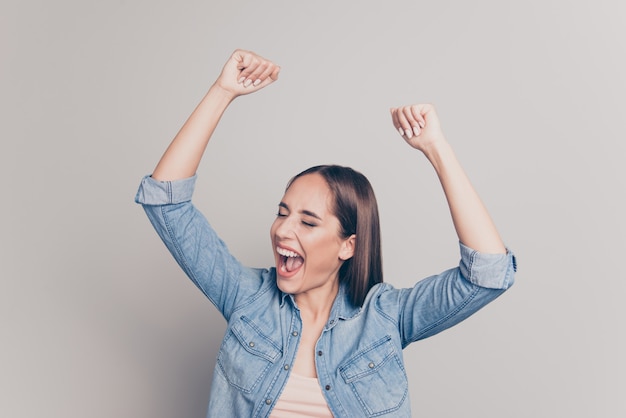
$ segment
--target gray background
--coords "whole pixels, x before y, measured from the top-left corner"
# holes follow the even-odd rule
[[[457,263],[456,239],[435,173],[422,156],[405,145],[391,125],[387,108],[421,101],[435,103],[449,139],[520,263],[515,288],[461,325],[405,350],[414,414],[425,417],[626,417],[624,278],[624,145],[626,5],[621,1],[496,1],[220,1],[2,1],[0,8],[0,166],[2,181],[0,275],[0,417],[201,417],[205,414],[212,369],[225,324],[213,307],[181,273],[132,199],[141,176],[150,172],[168,143],[211,83],[234,48],[251,49],[279,63],[283,68],[279,82],[259,93],[238,99],[225,115],[201,167],[196,201],[240,260],[257,267],[272,264],[268,231],[287,178],[302,169],[317,163],[349,164],[367,175],[375,187],[381,210],[386,281],[402,287]]]

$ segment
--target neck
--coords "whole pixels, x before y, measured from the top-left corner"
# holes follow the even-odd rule
[[[337,280],[332,287],[327,290],[325,289],[314,289],[317,291],[311,291],[294,295],[294,298],[302,316],[317,321],[322,321],[324,322],[329,318],[332,307],[339,290],[339,285]]]

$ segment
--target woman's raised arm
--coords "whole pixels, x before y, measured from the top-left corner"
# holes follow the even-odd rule
[[[196,172],[205,149],[222,115],[228,106],[236,97],[257,91],[277,80],[280,68],[272,62],[261,57],[250,51],[236,50],[226,63],[220,75],[182,127],[167,149],[157,165],[152,175],[155,180],[164,181],[177,180],[193,176]]]
[[[410,146],[423,152],[435,169],[443,188],[450,210],[455,228],[461,243],[477,251],[484,253],[506,253],[506,249],[492,220],[481,200],[469,180],[457,159],[451,147],[445,138],[441,129],[438,117],[433,106],[428,104],[419,104],[391,109],[392,120],[395,127]]]

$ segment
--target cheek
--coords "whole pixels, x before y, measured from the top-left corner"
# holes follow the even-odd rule
[[[334,261],[338,259],[339,250],[340,246],[339,243],[339,239],[335,236],[331,234],[324,234],[324,236],[320,236],[316,237],[318,239],[310,240],[309,243],[309,248],[315,251],[316,254],[319,254],[319,258],[325,260],[325,262]]]

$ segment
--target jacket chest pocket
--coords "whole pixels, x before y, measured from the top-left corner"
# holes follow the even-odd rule
[[[387,336],[361,351],[352,357],[343,365],[339,369],[341,375],[346,384],[350,386],[361,404],[368,417],[381,415],[395,411],[400,408],[408,395],[408,382],[401,357],[394,347],[391,337]]]
[[[230,384],[243,392],[250,393],[263,378],[270,368],[281,356],[282,351],[277,343],[273,341],[254,324],[249,318],[242,317],[230,326],[227,334],[224,339],[218,355],[217,362],[221,372]]]

